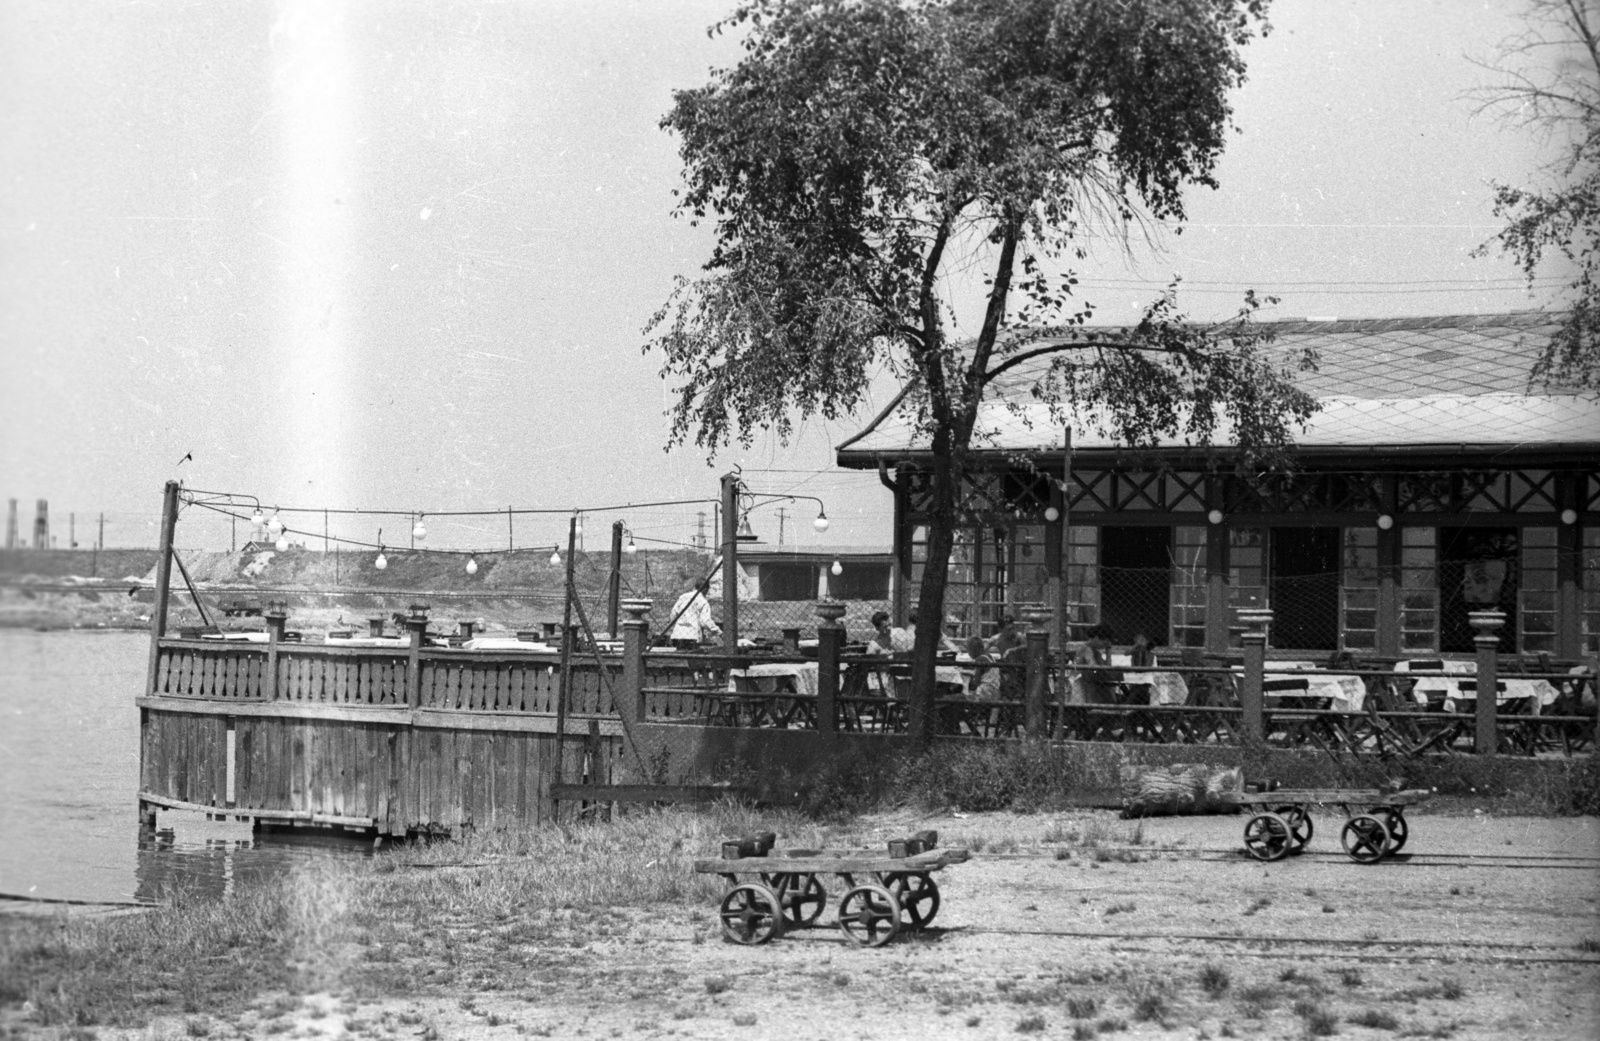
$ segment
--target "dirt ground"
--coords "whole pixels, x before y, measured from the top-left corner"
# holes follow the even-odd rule
[[[451,998],[279,996],[228,1022],[192,1016],[155,1022],[140,1032],[100,1030],[99,1037],[294,1037],[451,1038],[580,1037],[812,1039],[1182,1037],[1408,1037],[1600,1039],[1600,820],[1415,814],[1405,858],[1363,867],[1339,853],[1336,814],[1320,814],[1308,854],[1267,865],[1239,853],[1243,817],[1175,818],[1123,823],[1103,812],[1060,815],[885,818],[874,822],[883,834],[938,827],[943,846],[983,840],[973,860],[940,873],[943,907],[927,932],[878,950],[856,949],[833,927],[793,933],[762,947],[740,947],[720,940],[713,906],[649,914],[623,909],[593,943],[538,952],[524,986]],[[1098,828],[1099,845],[1038,839]]]

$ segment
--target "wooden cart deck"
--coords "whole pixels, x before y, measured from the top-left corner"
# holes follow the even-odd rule
[[[820,916],[829,899],[818,875],[841,877],[848,890],[838,903],[838,925],[848,938],[861,945],[875,947],[891,941],[903,928],[916,930],[925,927],[937,913],[941,901],[933,873],[968,860],[971,854],[965,848],[937,849],[937,832],[928,831],[887,843],[887,849],[773,849],[771,833],[724,844],[722,858],[695,860],[694,871],[722,876],[730,885],[719,907],[723,934],[729,941],[747,945],[765,943],[790,929],[811,926]],[[870,879],[858,885],[856,875]]]
[[[1346,818],[1339,835],[1345,852],[1358,863],[1374,863],[1401,850],[1409,836],[1409,827],[1404,816],[1404,808],[1430,799],[1432,793],[1424,789],[1391,790],[1330,788],[1326,789],[1281,789],[1257,792],[1221,792],[1218,801],[1259,810],[1247,821],[1244,832],[1245,851],[1260,860],[1273,861],[1303,850],[1314,833],[1309,807],[1316,805],[1336,805],[1342,809]],[[1353,806],[1362,812],[1352,813]]]

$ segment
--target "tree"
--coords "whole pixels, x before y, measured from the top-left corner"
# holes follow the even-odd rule
[[[1244,459],[1258,459],[1290,444],[1290,428],[1316,405],[1266,356],[1249,322],[1253,296],[1233,322],[1203,326],[1185,323],[1169,295],[1134,328],[1112,332],[1087,326],[1094,307],[1074,297],[1075,278],[1060,263],[1084,255],[1077,239],[1087,230],[1129,232],[1148,219],[1182,221],[1184,187],[1209,184],[1230,123],[1229,92],[1245,78],[1240,50],[1264,22],[1265,0],[748,0],[712,31],[741,30],[744,56],[701,88],[679,91],[661,126],[680,135],[685,182],[677,213],[714,222],[715,246],[700,278],[683,281],[646,330],[676,388],[671,445],[693,440],[712,452],[763,428],[787,439],[797,418],[851,414],[874,374],[884,368],[912,390],[908,400],[933,449],[929,535],[913,664],[912,735],[930,737],[935,650],[964,477],[975,463],[977,410],[997,377],[1023,375],[1058,423],[1071,411],[1097,407],[1120,438],[1138,446],[1177,436],[1206,445],[1221,421],[1229,421]],[[975,338],[954,338],[943,294],[953,265],[969,259],[989,271],[983,320]]]
[[[1480,64],[1497,75],[1499,81],[1475,92],[1485,110],[1499,111],[1516,124],[1528,127],[1554,143],[1558,155],[1545,171],[1550,183],[1541,189],[1495,184],[1495,214],[1507,222],[1495,239],[1501,252],[1512,257],[1530,282],[1555,253],[1572,267],[1569,308],[1530,377],[1548,387],[1600,389],[1600,34],[1600,5],[1593,0],[1529,0],[1526,31],[1503,42],[1497,61]]]

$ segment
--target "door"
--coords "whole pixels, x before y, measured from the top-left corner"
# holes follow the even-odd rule
[[[1101,528],[1100,564],[1101,570],[1101,620],[1112,628],[1114,644],[1130,644],[1139,633],[1146,635],[1153,646],[1170,644],[1171,528],[1163,526],[1107,526]]]
[[[1515,653],[1516,647],[1520,536],[1516,528],[1440,527],[1439,532],[1440,650],[1446,652],[1475,652],[1474,631],[1468,622],[1468,613],[1479,610],[1497,609],[1505,613],[1507,620],[1500,633],[1500,653]]]
[[[1298,650],[1334,650],[1338,648],[1338,605],[1340,553],[1340,529],[1336,527],[1279,527],[1271,529],[1269,550],[1270,602],[1274,614],[1270,640],[1274,647]]]

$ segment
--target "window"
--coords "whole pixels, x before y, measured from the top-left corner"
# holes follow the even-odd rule
[[[1436,529],[1431,527],[1405,527],[1401,533],[1401,646],[1403,651],[1436,651],[1438,647],[1438,601]]]
[[[1178,526],[1173,529],[1173,558],[1171,596],[1172,606],[1171,625],[1173,645],[1183,647],[1204,647],[1208,596],[1207,571],[1207,529],[1203,526]]]
[[[1553,527],[1529,527],[1522,530],[1522,556],[1517,620],[1519,624],[1519,650],[1523,652],[1556,651],[1557,587],[1557,530]]]
[[[1342,636],[1344,649],[1375,651],[1377,646],[1378,563],[1377,556],[1378,530],[1374,527],[1351,527],[1343,530],[1343,567],[1341,591]]]
[[[759,594],[762,601],[806,601],[815,600],[818,594],[817,565],[806,563],[762,563],[759,568]]]
[[[828,574],[829,594],[834,600],[884,600],[890,597],[890,565],[886,563],[841,561],[841,571],[839,575]]]

